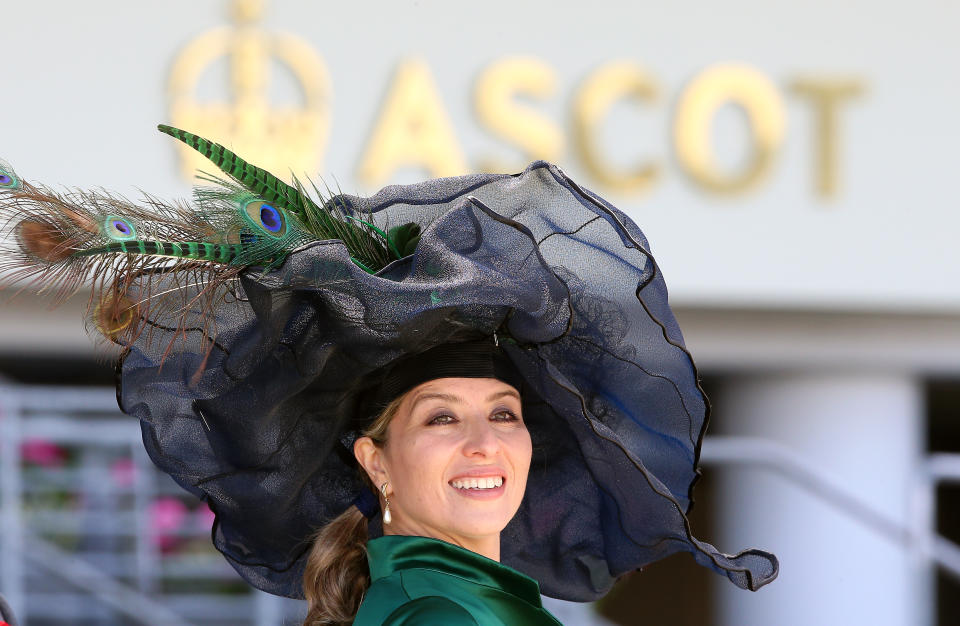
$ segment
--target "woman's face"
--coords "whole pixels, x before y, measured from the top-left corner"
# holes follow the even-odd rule
[[[386,529],[389,533],[433,537],[468,547],[480,540],[500,533],[517,512],[524,494],[532,453],[531,439],[522,418],[520,396],[513,387],[495,379],[475,378],[444,378],[423,383],[406,394],[387,429],[387,442],[381,447],[358,443],[355,452],[377,486],[386,481],[393,523]]]

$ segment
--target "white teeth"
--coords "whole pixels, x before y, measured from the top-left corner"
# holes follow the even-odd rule
[[[488,489],[501,487],[503,483],[503,477],[488,477],[484,478],[476,478],[456,479],[451,481],[451,485],[459,489]]]

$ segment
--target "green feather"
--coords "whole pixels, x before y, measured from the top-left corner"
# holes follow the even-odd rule
[[[256,195],[268,202],[276,203],[301,217],[310,208],[316,209],[316,205],[307,197],[269,172],[247,162],[225,147],[193,134],[161,123],[158,127],[160,131],[177,139],[201,153],[225,173]]]
[[[218,244],[207,242],[175,242],[136,240],[114,242],[106,245],[78,251],[73,253],[73,257],[83,257],[117,253],[121,253],[186,259],[236,265],[236,259],[242,257],[245,251],[243,245],[237,244]]]
[[[398,251],[398,259],[411,255],[419,242],[422,230],[419,224],[410,222],[393,228],[388,231],[387,236],[392,243],[393,248]]]
[[[397,254],[385,233],[367,221],[349,215],[342,201],[335,197],[319,206],[310,198],[299,180],[294,178],[295,186],[288,185],[267,171],[248,163],[225,147],[188,132],[165,125],[159,125],[158,129],[192,147],[209,159],[226,174],[253,194],[269,203],[273,203],[295,215],[303,229],[316,239],[325,240],[337,239],[344,243],[355,263],[369,273],[374,273],[392,261]],[[223,180],[209,175],[201,178],[225,187],[231,186]],[[323,197],[315,187],[318,197]],[[359,224],[351,223],[355,219]]]
[[[194,191],[198,217],[210,226],[211,232],[207,239],[223,243],[240,244],[243,250],[232,259],[231,265],[264,265],[269,268],[278,265],[289,252],[315,239],[294,216],[281,207],[274,206],[244,189],[226,180],[207,176],[200,179],[216,184],[211,187],[197,187]]]
[[[386,241],[389,246],[391,251],[395,254],[396,258],[401,258],[401,254],[397,249],[393,242],[385,232],[369,222],[352,216],[346,216],[349,220],[355,221],[367,227],[381,236]]]

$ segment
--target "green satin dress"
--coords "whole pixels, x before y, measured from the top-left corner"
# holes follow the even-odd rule
[[[468,550],[435,539],[409,536],[384,536],[367,542],[371,582],[354,622],[354,626],[421,626],[425,625],[466,626],[556,626],[561,623],[542,607],[539,586],[535,580],[504,565]]]

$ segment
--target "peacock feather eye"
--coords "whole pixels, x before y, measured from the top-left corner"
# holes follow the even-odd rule
[[[274,237],[283,237],[287,231],[287,219],[284,211],[275,207],[258,199],[247,203],[244,207],[244,212],[249,220],[253,225],[267,234]]]
[[[0,169],[0,189],[14,189],[19,188],[20,184],[18,179],[12,174],[7,172]]]
[[[121,217],[111,215],[106,218],[103,225],[104,234],[109,238],[116,241],[127,241],[137,239],[137,234],[136,229],[130,221]]]
[[[278,211],[273,207],[267,204],[263,204],[260,208],[260,219],[266,229],[272,232],[278,232],[283,226],[281,217]]]

